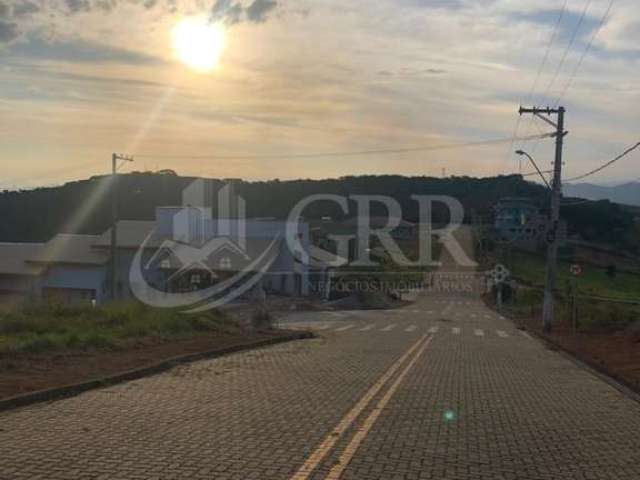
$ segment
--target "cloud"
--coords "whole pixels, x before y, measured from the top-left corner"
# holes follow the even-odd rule
[[[446,9],[455,10],[465,7],[463,0],[405,0],[405,2],[413,6],[429,8],[442,8]]]
[[[575,29],[580,26],[577,38],[583,38],[590,34],[597,27],[600,22],[599,17],[586,14],[580,25],[581,12],[564,11],[561,22],[559,26],[558,40],[564,41],[568,41],[574,33]],[[541,24],[542,25],[554,26],[558,21],[561,11],[556,9],[542,9],[524,13],[519,12],[511,15],[512,18],[518,21]]]
[[[241,21],[244,9],[239,3],[236,3],[231,0],[217,0],[211,9],[210,15],[211,21],[222,21],[230,25],[238,24]]]
[[[92,4],[87,0],[64,0],[64,4],[66,7],[69,13],[73,14],[81,12],[89,12],[92,8]]]
[[[102,63],[143,64],[152,64],[160,62],[160,60],[148,55],[81,39],[67,40],[46,40],[40,37],[33,36],[25,41],[13,44],[8,49],[8,55],[17,56],[35,59],[41,59],[65,61],[77,63],[95,62]]]
[[[19,37],[20,33],[18,26],[16,23],[0,20],[0,44],[4,43],[8,43],[14,40]]]
[[[246,10],[246,14],[249,21],[256,23],[262,23],[267,20],[267,16],[271,11],[277,7],[277,2],[273,0],[255,0]]]
[[[251,23],[264,23],[268,18],[268,14],[277,7],[278,3],[274,0],[254,0],[248,7],[244,7],[240,2],[231,0],[217,0],[210,10],[210,17],[212,21],[222,21],[229,25],[235,25],[245,20]]]
[[[13,15],[16,17],[21,17],[30,15],[39,12],[41,7],[37,4],[29,0],[25,0],[16,4],[13,9]]]

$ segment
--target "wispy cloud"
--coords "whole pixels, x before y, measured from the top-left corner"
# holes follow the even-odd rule
[[[0,43],[7,43],[12,41],[19,37],[20,33],[19,29],[17,24],[13,22],[2,20],[0,20]]]
[[[159,64],[161,60],[150,55],[110,46],[79,38],[69,40],[47,39],[37,35],[33,35],[21,41],[7,47],[7,54],[11,57],[19,57],[29,59],[42,59],[60,61],[84,63],[88,62],[97,63],[111,63],[115,62],[126,64]]]
[[[249,4],[245,6],[241,1],[229,0],[216,0],[211,9],[210,16],[212,21],[222,21],[230,25],[234,25],[243,21],[247,21],[253,23],[263,23],[268,19],[268,15],[277,7],[278,2],[274,0],[254,0]]]

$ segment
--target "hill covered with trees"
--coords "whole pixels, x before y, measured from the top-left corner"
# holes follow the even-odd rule
[[[448,195],[457,198],[464,206],[469,221],[472,212],[487,220],[491,218],[493,205],[502,197],[529,197],[543,209],[548,203],[548,191],[538,184],[526,181],[519,175],[485,178],[455,177],[445,178],[390,176],[351,176],[338,179],[246,182],[237,182],[235,191],[246,200],[248,217],[286,218],[291,208],[300,200],[312,194],[363,195],[386,195],[395,198],[402,206],[405,220],[418,220],[418,204],[411,199],[411,195]],[[99,234],[109,228],[111,219],[111,196],[114,183],[108,175],[68,183],[63,186],[0,192],[0,241],[46,241],[57,233]],[[120,218],[132,220],[153,220],[157,206],[181,205],[182,192],[195,178],[178,176],[170,172],[120,174],[116,177]],[[627,211],[607,201],[578,204],[562,209],[571,229],[590,241],[621,242],[633,228],[633,216]],[[306,216],[313,219],[329,216],[339,220],[345,216],[334,203],[320,202],[312,205],[304,212]],[[447,214],[444,208],[434,208],[434,222],[447,221]],[[373,209],[372,215],[386,215],[385,209],[380,205]],[[221,180],[211,180],[218,187],[225,183]]]

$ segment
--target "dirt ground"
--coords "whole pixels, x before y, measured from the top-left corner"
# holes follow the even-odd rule
[[[282,336],[289,332],[272,331],[240,336],[213,334],[203,334],[195,338],[180,340],[165,341],[155,338],[142,339],[124,349],[112,350],[68,351],[43,354],[22,354],[9,357],[0,357],[0,399],[30,392],[73,384],[155,364],[173,357],[240,345]]]
[[[89,380],[104,377],[155,364],[173,357],[257,342],[289,334],[290,332],[274,330],[266,332],[240,335],[222,335],[218,333],[204,333],[195,338],[166,341],[156,338],[143,338],[121,349],[70,350],[37,354],[22,353],[8,357],[0,357],[0,399],[31,392],[80,383]],[[274,320],[293,311],[320,310],[330,308],[318,300],[296,301],[286,297],[274,297],[269,299],[266,306]],[[257,307],[251,302],[232,307],[227,311],[242,325],[248,325]]]
[[[536,319],[517,320],[516,323],[542,336],[546,337],[552,342],[566,350],[582,360],[615,378],[623,381],[628,386],[640,394],[640,331],[594,332],[574,334],[567,324],[555,325],[551,334],[543,334],[541,327],[541,319]]]

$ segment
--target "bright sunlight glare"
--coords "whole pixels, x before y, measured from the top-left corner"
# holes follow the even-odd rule
[[[208,72],[214,69],[217,65],[224,46],[224,32],[222,27],[217,24],[213,24],[205,17],[191,17],[182,19],[173,29],[172,34],[172,41],[174,53],[178,59],[197,72]]]

